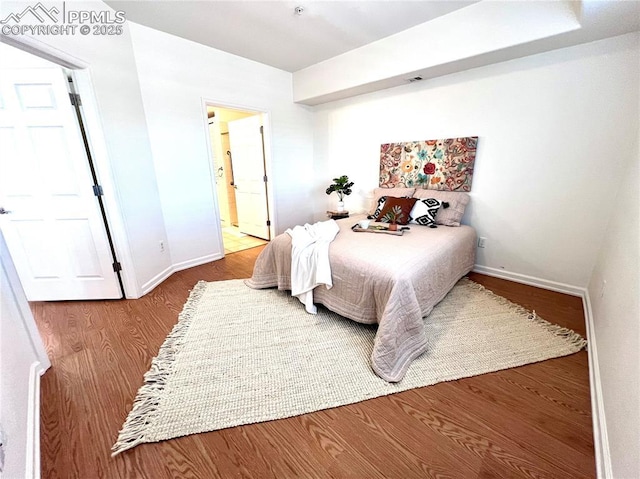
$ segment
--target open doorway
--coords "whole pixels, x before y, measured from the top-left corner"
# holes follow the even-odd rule
[[[219,208],[221,228],[225,254],[236,252],[266,244],[270,238],[270,212],[268,196],[268,178],[266,172],[264,129],[265,112],[249,111],[208,104],[207,111],[217,197]]]

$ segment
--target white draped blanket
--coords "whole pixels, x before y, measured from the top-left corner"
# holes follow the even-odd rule
[[[307,224],[289,229],[285,232],[291,237],[292,248],[291,253],[291,293],[303,303],[307,312],[311,314],[317,314],[317,309],[313,302],[313,289],[320,285],[325,285],[329,289],[333,286],[329,256],[329,246],[340,230],[337,224],[333,219],[312,224]]]

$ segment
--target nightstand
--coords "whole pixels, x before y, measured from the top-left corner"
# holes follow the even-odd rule
[[[349,213],[348,211],[344,211],[340,212],[327,210],[327,216],[331,219],[337,220],[338,219],[347,218],[349,217]]]

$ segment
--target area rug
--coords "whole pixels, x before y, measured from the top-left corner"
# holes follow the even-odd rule
[[[198,283],[193,290],[175,326],[153,360],[127,419],[112,450],[114,455],[143,443],[155,442],[197,433],[288,417],[353,403],[406,390],[518,366],[574,353],[586,347],[586,341],[573,331],[551,324],[464,277],[425,320],[429,349],[412,364],[402,382],[391,384],[376,376],[369,366],[375,332],[375,326],[360,325],[320,307],[317,315],[307,315],[302,304],[285,291],[251,289],[241,280]]]

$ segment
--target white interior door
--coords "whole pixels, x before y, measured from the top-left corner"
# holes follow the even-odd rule
[[[113,270],[113,261],[98,202],[93,192],[93,182],[76,116],[70,101],[66,85],[67,81],[61,69],[37,69],[2,70],[0,74],[0,206],[11,212],[0,216],[0,225],[27,297],[31,301],[48,300],[101,299],[120,298],[121,293],[117,277]]]
[[[229,138],[233,162],[234,183],[236,188],[236,203],[238,219],[238,226],[241,232],[257,237],[269,240],[270,235],[268,223],[269,215],[267,200],[265,162],[264,158],[261,114],[242,119],[228,122]]]

